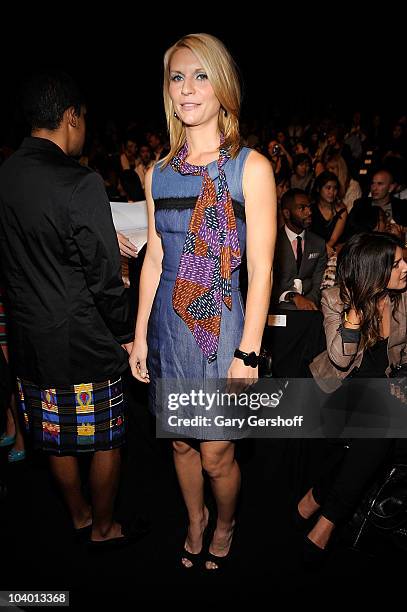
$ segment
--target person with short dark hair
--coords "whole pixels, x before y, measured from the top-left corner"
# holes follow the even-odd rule
[[[301,153],[294,156],[293,161],[293,173],[290,179],[290,188],[298,188],[304,190],[308,194],[310,193],[313,181],[312,161],[309,155],[305,153]]]
[[[274,264],[274,277],[270,313],[276,315],[281,315],[285,325],[269,326],[265,331],[264,344],[270,343],[273,360],[273,375],[280,377],[299,377],[307,375],[309,362],[323,349],[322,315],[319,310],[320,296],[320,287],[327,260],[325,244],[323,239],[309,230],[312,220],[312,210],[309,196],[301,189],[290,189],[281,197],[281,211],[285,222],[277,237]]]
[[[95,545],[126,542],[121,525],[113,519],[113,506],[119,477],[120,450],[125,438],[125,420],[122,376],[128,365],[127,353],[131,351],[134,332],[125,289],[121,280],[119,250],[106,192],[99,174],[72,159],[81,153],[85,136],[85,107],[83,97],[70,76],[56,70],[34,75],[24,84],[22,104],[26,119],[31,126],[31,137],[25,138],[19,149],[0,167],[0,253],[9,305],[10,349],[13,355],[21,403],[29,428],[34,448],[48,453],[52,471],[62,491],[76,530],[91,530],[91,542]],[[93,454],[90,469],[91,505],[82,497],[78,455]]]

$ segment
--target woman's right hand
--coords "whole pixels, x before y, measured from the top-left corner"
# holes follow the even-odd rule
[[[131,353],[129,359],[129,363],[132,373],[135,378],[141,382],[148,383],[150,382],[149,375],[147,368],[147,356],[148,350],[147,343],[146,339],[140,340],[135,339]]]

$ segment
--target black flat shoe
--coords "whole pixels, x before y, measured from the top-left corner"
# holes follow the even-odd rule
[[[122,525],[122,531],[123,535],[118,537],[105,540],[88,540],[88,549],[93,552],[109,550],[123,547],[137,543],[143,538],[150,533],[151,529],[149,522],[140,518],[127,525]]]
[[[120,537],[113,538],[106,540],[96,541],[90,540],[88,543],[88,547],[89,551],[93,553],[112,550],[128,546],[129,545],[134,544],[139,540],[126,536],[122,536]]]
[[[318,569],[323,566],[329,556],[329,552],[327,548],[321,548],[313,542],[306,536],[305,536],[303,540],[302,559],[305,566],[310,569]]]
[[[84,542],[90,539],[91,534],[92,530],[92,524],[89,525],[81,528],[78,528],[74,529],[73,536],[75,541],[79,543]]]

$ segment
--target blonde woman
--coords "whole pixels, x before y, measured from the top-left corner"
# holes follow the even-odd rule
[[[339,181],[340,188],[339,191],[338,196],[347,209],[348,215],[353,207],[354,202],[362,196],[361,188],[358,182],[351,177],[348,167],[343,157],[339,154],[335,154],[327,158],[326,166],[326,170],[336,175]]]
[[[150,384],[151,409],[157,414],[162,410],[158,395],[158,380],[199,380],[202,387],[211,379],[244,379],[254,382],[258,375],[257,361],[270,298],[272,279],[272,264],[276,230],[276,200],[274,180],[270,163],[256,151],[241,147],[238,124],[240,105],[240,89],[234,62],[222,42],[208,34],[192,34],[182,38],[166,52],[164,59],[164,100],[171,147],[169,154],[146,175],[146,195],[149,217],[148,243],[140,281],[140,296],[134,347],[129,360],[133,374],[139,380]],[[182,428],[175,432],[173,445],[175,466],[189,518],[187,536],[180,555],[182,565],[189,570],[202,562],[206,570],[218,571],[228,557],[233,537],[236,503],[240,486],[240,471],[234,456],[234,442],[230,439],[207,440],[205,428],[193,436]],[[208,551],[204,555],[203,535],[208,522],[208,510],[204,501],[204,471],[209,478],[217,509],[217,518]],[[246,247],[249,284],[245,316],[239,289],[239,266]]]

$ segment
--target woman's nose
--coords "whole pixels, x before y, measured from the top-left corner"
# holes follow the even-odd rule
[[[188,95],[192,93],[193,93],[193,80],[190,78],[186,77],[183,82],[182,90],[181,90],[184,95]]]

